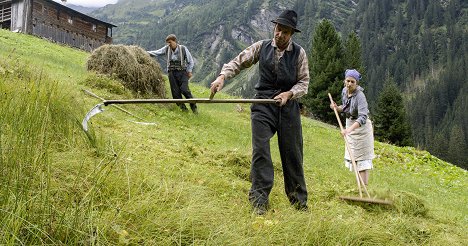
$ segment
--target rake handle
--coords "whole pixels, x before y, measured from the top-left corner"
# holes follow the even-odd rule
[[[357,165],[353,154],[350,148],[349,149],[349,144],[347,139],[346,136],[343,135],[343,137],[345,141],[346,149],[347,149],[350,156],[353,167],[355,173],[359,191],[360,198],[361,197],[362,199],[362,195],[361,182],[368,197],[370,197],[370,196],[364,183],[361,176],[359,174],[357,170]],[[336,107],[333,107],[337,121],[338,121],[340,128],[341,131],[345,130],[342,124],[338,113]],[[334,102],[332,97],[330,93],[328,93],[329,98],[331,103],[333,104]]]

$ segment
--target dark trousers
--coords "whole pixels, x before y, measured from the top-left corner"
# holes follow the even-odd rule
[[[194,98],[193,97],[188,85],[189,81],[187,80],[189,79],[186,71],[182,70],[169,70],[168,73],[172,97],[175,99],[182,99],[182,94],[187,99],[192,98]],[[178,106],[183,110],[187,110],[185,104],[181,103],[177,103]],[[197,104],[190,104],[192,111],[196,111],[197,106],[195,105]]]
[[[249,200],[253,206],[257,206],[268,205],[269,195],[273,186],[274,178],[274,170],[270,150],[270,139],[277,133],[285,186],[285,191],[291,204],[298,205],[307,205],[307,193],[303,169],[303,143],[299,104],[296,100],[292,100],[282,107],[270,104],[252,104],[251,109],[252,137],[252,149],[253,147],[251,173],[252,185],[249,194]]]

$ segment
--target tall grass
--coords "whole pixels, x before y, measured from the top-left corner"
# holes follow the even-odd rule
[[[0,229],[0,244],[12,245],[17,244],[41,244],[74,242],[75,239],[81,239],[88,223],[84,223],[92,211],[80,201],[74,201],[75,197],[66,197],[55,176],[61,171],[52,165],[52,152],[64,152],[77,145],[87,149],[89,144],[80,127],[80,120],[75,117],[84,113],[77,102],[63,92],[70,89],[48,78],[42,70],[29,69],[29,64],[24,64],[12,55],[0,62],[0,166],[1,170],[0,183]]]

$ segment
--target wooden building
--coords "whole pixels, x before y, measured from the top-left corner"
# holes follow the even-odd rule
[[[104,22],[69,8],[62,4],[51,0],[0,0],[0,27],[4,28],[8,28],[12,31],[35,35],[41,37],[57,42],[85,50],[90,51],[104,44],[108,44],[112,43],[112,28],[117,26]]]
[[[0,0],[0,28],[7,29],[7,28],[9,29],[10,28],[11,18],[11,0]]]

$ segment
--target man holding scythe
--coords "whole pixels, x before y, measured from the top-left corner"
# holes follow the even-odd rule
[[[232,78],[242,70],[259,62],[260,79],[255,86],[255,99],[274,99],[280,101],[280,105],[255,103],[251,107],[252,141],[252,157],[251,174],[252,184],[249,194],[249,200],[253,207],[256,214],[263,215],[269,208],[269,195],[273,186],[274,172],[270,149],[270,140],[276,132],[278,139],[278,143],[282,164],[286,194],[291,204],[298,210],[307,210],[307,192],[303,168],[303,142],[299,103],[297,99],[306,94],[308,90],[309,79],[308,62],[305,50],[291,39],[292,35],[300,30],[296,28],[297,22],[297,13],[292,10],[285,10],[274,21],[274,39],[259,41],[253,44],[228,63],[224,65],[218,77],[211,84],[211,92],[215,93],[223,88],[224,80]]]

